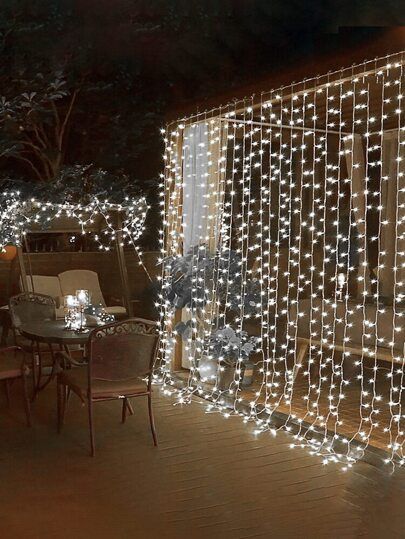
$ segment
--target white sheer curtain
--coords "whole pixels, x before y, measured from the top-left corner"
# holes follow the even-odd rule
[[[215,250],[218,241],[222,211],[221,202],[223,198],[221,159],[221,146],[223,135],[222,123],[218,119],[213,122],[209,120],[192,124],[184,128],[183,137],[183,163],[182,167],[183,185],[183,213],[182,217],[183,225],[183,254],[187,253],[193,246],[204,244],[208,246],[211,251]],[[183,343],[182,358],[182,366],[186,368],[191,366]],[[190,319],[190,313],[183,309],[181,320],[185,322]]]
[[[191,247],[198,244],[203,241],[206,234],[207,212],[207,195],[209,191],[210,161],[210,157],[207,153],[210,146],[209,139],[209,128],[205,122],[201,122],[184,128],[183,141],[183,229],[184,233],[183,244],[183,253],[186,254]]]
[[[381,215],[381,221],[386,224],[381,227],[380,246],[380,251],[385,252],[385,256],[380,256],[380,264],[383,263],[384,267],[379,269],[379,281],[380,293],[385,296],[392,297],[397,293],[403,292],[403,287],[401,286],[394,290],[395,285],[395,281],[400,282],[404,281],[405,277],[405,269],[397,263],[396,280],[394,269],[396,262],[395,257],[395,253],[405,251],[405,241],[403,238],[403,226],[401,222],[401,215],[397,215],[397,206],[401,206],[404,201],[404,195],[400,188],[400,178],[398,178],[398,169],[399,163],[398,158],[405,157],[404,145],[399,145],[398,130],[384,132],[382,147],[381,202],[383,208]]]
[[[345,153],[348,176],[351,180],[351,185],[352,199],[351,204],[356,224],[356,233],[359,237],[358,244],[359,250],[359,258],[358,277],[361,279],[358,291],[359,295],[364,291],[370,293],[370,287],[369,270],[364,268],[364,264],[367,263],[366,219],[366,177],[364,147],[360,135],[355,134],[344,139]],[[365,280],[363,282],[363,275]]]

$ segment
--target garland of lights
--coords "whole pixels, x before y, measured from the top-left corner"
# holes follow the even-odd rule
[[[166,394],[176,394],[179,402],[190,402],[194,395],[208,399],[208,411],[218,410],[226,417],[235,414],[256,425],[255,433],[285,431],[292,433],[292,446],[309,447],[311,452],[322,456],[324,462],[340,462],[345,470],[358,460],[376,436],[385,443],[385,463],[404,464],[405,431],[402,398],[404,375],[403,301],[405,297],[405,126],[403,105],[404,55],[400,53],[257,96],[174,123],[162,130],[165,142],[165,171],[161,178],[161,207],[164,225],[160,236],[162,272],[159,301],[161,328],[161,359],[156,376]],[[232,383],[224,389],[219,382],[226,348],[217,355],[218,374],[211,385],[202,378],[198,369],[207,358],[212,359],[210,343],[221,327],[230,327],[240,337],[253,324],[256,328],[256,382],[249,392],[242,385],[243,355],[237,360]],[[181,268],[186,256],[191,256],[190,299],[180,308],[176,307],[173,268]],[[180,347],[189,367],[189,380],[181,382],[171,367]],[[245,306],[252,282],[257,284],[253,311]],[[303,338],[307,338],[308,350],[300,365],[296,355]],[[199,211],[191,214],[186,196],[195,195]],[[186,321],[188,330],[182,343],[178,334],[179,321]],[[384,351],[393,358],[391,362],[381,362],[376,355]],[[194,241],[185,249],[186,237]],[[238,258],[236,274],[234,252]]]
[[[122,245],[129,244],[134,247],[142,264],[142,253],[136,243],[143,232],[148,206],[144,197],[133,199],[126,197],[122,204],[110,203],[106,200],[102,201],[95,197],[89,204],[69,203],[56,203],[44,201],[39,201],[34,198],[26,200],[21,196],[20,191],[3,191],[0,195],[0,252],[8,245],[21,245],[24,234],[34,226],[44,229],[50,226],[53,221],[64,217],[76,221],[82,234],[90,233],[96,220],[102,219],[101,233],[93,235],[101,251],[109,251],[118,234],[122,240]],[[111,218],[111,212],[119,212],[122,216],[122,221],[118,226]]]

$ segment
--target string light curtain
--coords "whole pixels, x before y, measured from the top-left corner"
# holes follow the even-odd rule
[[[403,52],[249,98],[173,123],[163,130],[165,141],[165,167],[161,185],[161,205],[164,225],[161,234],[161,360],[158,377],[166,394],[176,394],[180,402],[189,402],[194,395],[207,399],[208,410],[240,415],[244,421],[255,423],[255,434],[285,430],[291,433],[291,445],[307,447],[327,461],[339,461],[347,470],[371,444],[383,449],[386,463],[405,463],[403,398],[405,255],[405,145]],[[246,338],[252,336],[255,344],[250,357],[255,365],[254,382],[249,387],[244,383]],[[231,351],[235,358],[232,379],[224,384],[223,377]],[[187,377],[176,372],[183,365],[189,368]],[[211,362],[210,376],[205,375],[207,362]]]

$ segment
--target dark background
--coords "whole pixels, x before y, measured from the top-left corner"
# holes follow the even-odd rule
[[[127,175],[129,182],[145,193],[154,207],[163,150],[160,128],[170,118],[219,103],[264,80],[288,83],[304,64],[322,65],[322,58],[328,58],[331,67],[341,67],[342,58],[351,59],[350,51],[362,50],[367,59],[367,47],[379,39],[389,26],[400,26],[405,20],[398,0],[373,1],[247,0],[2,0],[0,13],[1,81],[0,94],[9,98],[19,91],[17,80],[29,81],[39,73],[49,76],[58,69],[63,73],[70,91],[81,88],[71,116],[62,166],[91,163],[108,171],[114,183],[114,175]],[[1,176],[17,176],[28,181],[39,181],[28,166],[9,153],[0,157]],[[148,227],[147,246],[152,249],[158,221],[156,212],[152,212]],[[381,51],[381,56],[399,49]]]

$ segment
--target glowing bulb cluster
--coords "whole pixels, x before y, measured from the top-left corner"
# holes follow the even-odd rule
[[[100,250],[108,251],[119,236],[123,245],[127,244],[133,246],[145,271],[149,275],[142,261],[142,253],[138,246],[138,241],[145,229],[145,220],[149,207],[144,197],[133,199],[126,197],[122,204],[111,203],[106,200],[100,200],[95,197],[89,204],[67,203],[56,203],[34,199],[24,200],[19,191],[3,191],[0,195],[0,253],[8,244],[21,245],[24,235],[32,229],[46,229],[55,221],[61,218],[67,218],[76,222],[83,235],[93,233]],[[123,217],[118,225],[112,215],[117,213]],[[102,231],[98,234],[94,234],[95,224]]]

